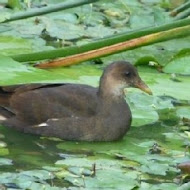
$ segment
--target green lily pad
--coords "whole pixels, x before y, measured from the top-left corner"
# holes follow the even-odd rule
[[[177,109],[177,115],[182,118],[184,117],[185,118],[189,118],[190,120],[190,107],[181,107]]]
[[[0,46],[1,54],[6,55],[8,55],[18,53],[26,53],[31,52],[32,48],[32,45],[30,41],[26,39],[18,38],[10,36],[6,36],[2,35],[4,36],[0,36]]]
[[[118,161],[108,160],[101,159],[97,160],[82,158],[84,159],[71,159],[61,160],[56,162],[56,165],[68,166],[75,166],[75,169],[72,167],[73,169],[70,168],[69,171],[73,173],[73,172],[78,175],[76,176],[69,176],[65,177],[65,179],[74,185],[80,187],[85,187],[89,189],[92,188],[96,188],[100,187],[105,188],[116,188],[120,189],[124,187],[125,185],[125,189],[132,189],[137,186],[138,186],[138,182],[136,180],[137,175],[131,175],[127,174],[127,176],[122,170],[121,165]],[[96,164],[96,172],[95,177],[83,175],[83,176],[80,175],[81,171],[85,172],[85,169],[80,168],[82,167],[87,168],[85,167],[91,168],[94,163]],[[110,179],[114,179],[115,180],[111,180],[112,182],[110,183]],[[76,166],[80,167],[78,168],[78,170]],[[80,177],[77,176],[82,176]]]
[[[190,182],[186,183],[182,185],[177,189],[181,190],[186,190],[190,189]]]
[[[133,118],[132,126],[140,126],[145,125],[151,123],[157,122],[159,118],[159,116],[157,112],[157,110],[161,110],[167,108],[173,108],[173,103],[172,105],[171,99],[163,99],[158,97],[146,95],[143,93],[129,93],[125,96],[127,97],[127,101],[129,104],[132,112]]]
[[[0,158],[0,165],[12,165],[12,163],[13,165],[12,160],[4,158]]]
[[[0,155],[3,156],[10,154],[9,153],[9,149],[7,148],[0,148]]]
[[[54,177],[51,172],[43,170],[34,170],[30,171],[24,171],[19,174],[29,176],[33,177],[38,178],[41,180],[53,179]]]
[[[148,165],[145,165],[141,166],[141,171],[143,171],[143,172],[155,175],[161,175],[165,176],[167,171],[168,171],[169,167],[169,165],[167,164],[159,164],[152,161],[151,163],[150,161]]]
[[[131,190],[139,186],[138,182],[135,180],[127,176],[123,173],[120,171],[115,171],[109,170],[111,171],[106,171],[102,170],[104,171],[98,171],[96,177],[94,178],[87,177],[83,179],[81,178],[74,179],[72,178],[66,178],[66,180],[67,180],[74,185],[80,187],[85,187],[88,189],[92,189],[102,187],[100,188],[107,189],[122,189]],[[110,181],[111,179],[111,183]]]
[[[133,119],[132,122],[132,126],[140,126],[145,125],[150,123],[154,123],[154,122],[158,121],[159,118],[157,112],[155,111],[146,110],[146,112],[144,109],[134,108],[132,110]]]
[[[159,190],[163,189],[172,190],[177,189],[180,187],[176,184],[172,183],[167,183],[155,184],[151,184],[143,182],[142,182],[140,187],[139,190],[148,190],[146,189],[153,190]]]
[[[175,73],[179,74],[190,75],[190,66],[189,64],[190,60],[190,56],[183,56],[185,57],[180,57],[173,60],[165,66],[163,70],[165,71],[163,72],[170,73]]]
[[[154,96],[170,96],[177,99],[184,100],[190,100],[189,87],[190,78],[188,77],[179,76],[178,79],[182,82],[176,82],[172,80],[171,79],[171,75],[167,74],[161,74],[142,72],[144,73],[140,73],[143,79],[148,83],[150,88],[152,91]]]
[[[10,18],[11,14],[12,13],[10,13],[6,11],[7,12],[3,11],[2,11],[0,15],[0,22],[6,21],[5,20]]]
[[[49,179],[53,179],[54,176],[50,175],[50,172],[43,170],[32,170],[30,171],[25,171],[18,173],[1,173],[0,178],[0,182],[1,184],[5,184],[7,186],[11,185],[11,184],[17,187],[18,188],[25,189],[29,189],[33,190],[38,189],[44,189],[57,190],[60,188],[56,187],[51,187],[45,180]]]

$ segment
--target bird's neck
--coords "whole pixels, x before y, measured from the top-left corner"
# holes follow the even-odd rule
[[[103,76],[102,78],[101,76],[100,83],[98,91],[98,94],[101,98],[108,99],[106,98],[117,99],[115,100],[120,99],[124,99],[124,84],[122,83],[117,83],[116,81],[112,80],[109,78],[105,76]]]

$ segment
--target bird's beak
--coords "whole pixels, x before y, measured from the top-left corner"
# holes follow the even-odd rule
[[[137,88],[138,88],[150,95],[152,95],[152,92],[148,86],[140,79],[139,81],[138,79],[138,83],[137,81],[134,86]]]

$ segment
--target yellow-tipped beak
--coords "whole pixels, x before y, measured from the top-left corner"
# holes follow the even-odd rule
[[[140,89],[150,95],[152,95],[152,92],[148,86],[141,80],[142,81],[137,82],[135,85],[135,87]]]

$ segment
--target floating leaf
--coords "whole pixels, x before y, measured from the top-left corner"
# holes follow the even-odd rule
[[[165,71],[163,72],[170,73],[175,73],[179,74],[190,75],[190,66],[189,64],[190,60],[190,56],[186,56],[184,57],[180,57],[173,60],[165,66],[163,70]]]
[[[179,190],[189,190],[190,188],[190,182],[186,183],[182,185],[177,189]]]
[[[142,182],[140,187],[139,190],[148,190],[146,189],[153,190],[159,190],[164,189],[171,190],[178,189],[179,186],[173,183],[168,183],[154,184],[150,184],[143,182]]]
[[[12,163],[13,165],[12,160],[4,158],[0,158],[0,165],[12,165]]]
[[[148,163],[150,164],[141,166],[141,171],[151,174],[156,175],[161,175],[165,176],[167,171],[168,171],[169,167],[169,165],[167,164],[159,164],[154,162],[150,162]]]
[[[182,118],[186,118],[190,119],[190,107],[181,107],[177,109],[177,115],[181,117]]]

